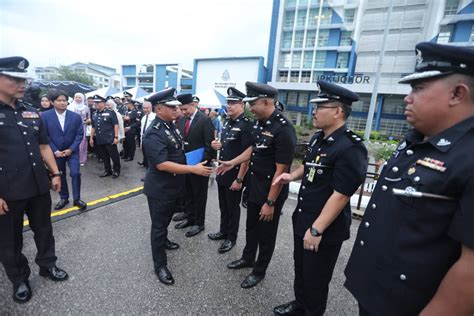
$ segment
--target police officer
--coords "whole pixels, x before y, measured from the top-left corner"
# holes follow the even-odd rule
[[[385,166],[363,217],[349,262],[345,271],[347,278],[345,285],[357,300],[362,315],[474,315],[474,161],[472,157],[474,142],[474,49],[426,42],[416,45],[417,59],[414,73],[401,79],[400,83],[410,84],[412,89],[405,99],[405,113],[407,121],[413,126]]]
[[[135,130],[136,138],[136,144],[138,147],[140,143],[141,145],[141,120],[144,114],[143,109],[143,105],[142,103],[138,101],[134,101],[134,105],[137,112],[137,120],[138,124],[136,125],[135,126],[136,132]]]
[[[123,157],[124,161],[133,161],[136,149],[136,144],[135,140],[137,131],[140,127],[140,119],[137,111],[135,107],[135,103],[132,101],[127,101],[126,105],[127,105],[128,109],[123,117],[124,123],[125,136],[124,145],[124,151],[125,153]]]
[[[225,253],[232,249],[236,243],[240,218],[240,203],[244,178],[248,169],[248,160],[223,175],[218,175],[216,179],[218,186],[219,205],[221,214],[219,232],[208,234],[208,237],[213,240],[225,240],[218,249],[218,253]],[[251,137],[252,127],[252,123],[248,118],[244,116],[244,105],[242,101],[246,94],[232,87],[227,89],[227,118],[223,126],[221,135],[211,143],[212,148],[218,151],[219,155],[218,159],[226,161],[236,157],[252,145]]]
[[[95,105],[96,111],[92,117],[92,125],[90,143],[91,148],[95,145],[99,153],[99,157],[103,159],[105,170],[103,174],[99,177],[106,177],[110,175],[114,178],[118,178],[120,174],[120,160],[117,148],[119,129],[117,117],[114,111],[105,108],[105,103],[106,99],[99,95],[94,95],[93,100]],[[113,162],[113,173],[110,161],[111,158]]]
[[[314,134],[310,142],[302,165],[290,173],[284,173],[275,180],[273,184],[284,183],[302,179],[297,205],[293,217],[295,275],[294,288],[296,300],[276,307],[273,312],[277,315],[293,315],[298,312],[308,315],[323,315],[326,309],[329,284],[343,241],[349,239],[351,220],[350,198],[364,180],[367,169],[367,152],[361,138],[347,128],[346,121],[351,111],[351,104],[359,99],[358,95],[337,85],[323,81],[318,81],[320,93],[317,98],[309,101],[315,104],[313,112],[313,126],[322,130]]]
[[[60,191],[61,183],[60,174],[50,147],[48,137],[39,115],[33,107],[29,106],[18,100],[23,96],[26,85],[28,61],[22,57],[0,58],[0,259],[7,275],[13,285],[13,300],[19,303],[24,303],[30,300],[32,293],[28,280],[30,273],[27,258],[22,254],[24,213],[28,215],[29,225],[34,234],[34,239],[37,249],[35,261],[40,268],[39,274],[55,281],[65,281],[69,275],[63,270],[56,267],[55,244],[50,217],[51,213],[51,198],[49,190],[50,186],[46,164],[51,177],[51,186],[54,191]]]
[[[175,88],[168,88],[157,93],[149,98],[149,102],[156,107],[156,117],[144,137],[143,142],[149,165],[145,178],[144,192],[147,197],[152,224],[151,229],[151,246],[155,272],[162,283],[169,285],[174,284],[174,279],[167,267],[167,259],[165,250],[177,249],[179,245],[167,239],[167,229],[174,211],[176,202],[185,187],[185,174],[192,173],[203,176],[209,176],[213,168],[204,166],[205,162],[192,166],[186,164],[183,138],[173,123],[177,114],[176,108],[180,103],[175,99]]]
[[[249,102],[250,110],[256,118],[252,134],[252,147],[247,149],[239,156],[229,161],[221,161],[221,165],[216,169],[218,174],[224,173],[245,161],[250,160],[249,191],[246,228],[246,244],[241,259],[234,261],[226,266],[230,269],[239,269],[253,266],[253,271],[247,276],[241,284],[241,288],[250,288],[256,285],[264,278],[274,250],[279,220],[282,207],[288,195],[288,185],[279,184],[272,186],[272,181],[284,172],[288,172],[292,161],[296,142],[296,134],[292,125],[275,106],[278,91],[269,85],[258,83],[246,82],[247,95],[242,102]],[[257,249],[260,250],[257,261],[254,265]]]

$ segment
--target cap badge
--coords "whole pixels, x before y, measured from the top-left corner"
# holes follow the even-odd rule
[[[26,69],[25,68],[25,60],[21,60],[18,65],[18,68],[22,70]]]
[[[421,50],[417,49],[416,50],[416,64],[419,65],[422,63],[423,63],[423,59]]]
[[[451,142],[450,141],[443,138],[439,140],[437,144],[437,146],[447,146],[451,145]]]
[[[407,145],[406,141],[405,141],[399,145],[397,149],[397,150],[401,150],[405,149]]]

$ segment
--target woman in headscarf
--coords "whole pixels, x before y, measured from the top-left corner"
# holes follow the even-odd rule
[[[122,116],[117,109],[117,104],[111,99],[110,99],[106,101],[106,108],[114,111],[117,117],[117,119],[119,127],[119,132],[118,139],[119,141],[117,145],[117,148],[119,152],[123,149],[123,139],[125,138],[124,125],[124,121]]]
[[[87,144],[86,133],[87,125],[90,121],[91,117],[89,107],[85,103],[85,98],[84,94],[80,93],[75,93],[73,102],[68,105],[68,110],[70,110],[81,115],[83,122],[84,133],[84,137],[79,147],[79,152],[80,166],[84,166],[87,161]]]

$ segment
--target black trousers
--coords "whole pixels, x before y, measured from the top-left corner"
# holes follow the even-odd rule
[[[143,154],[143,158],[142,162],[144,167],[147,168],[148,168],[149,164],[148,165],[148,161],[146,157],[146,154],[144,146],[141,146],[141,149]]]
[[[258,250],[258,257],[252,273],[260,276],[264,276],[273,254],[275,246],[280,215],[285,200],[281,201],[276,201],[274,208],[274,213],[272,221],[259,221],[259,215],[262,205],[254,203],[249,201],[247,208],[246,233],[246,244],[243,253],[242,258],[248,261],[254,261]]]
[[[22,254],[23,240],[23,228],[24,214],[26,213],[28,217],[30,227],[34,234],[34,239],[37,250],[35,261],[40,267],[47,268],[55,266],[57,258],[55,255],[55,242],[52,229],[51,218],[51,197],[49,191],[48,193],[23,200],[13,201],[6,201],[9,211],[4,215],[0,216],[0,260],[3,264],[6,273],[11,282],[16,285],[28,279],[31,271],[29,267],[27,258]]]
[[[233,191],[228,188],[224,186],[218,185],[218,190],[219,204],[221,216],[220,221],[220,232],[227,236],[227,240],[228,239],[234,242],[237,240],[240,218],[241,211],[240,210],[240,203],[242,191]]]
[[[209,177],[206,177],[192,174],[188,174],[186,178],[186,212],[188,215],[188,219],[195,225],[204,226],[205,222],[205,213],[206,209],[207,197],[208,185]]]
[[[175,209],[176,199],[165,198],[159,199],[150,198],[148,195],[147,198],[151,220],[151,247],[154,266],[156,272],[159,268],[167,265],[167,258],[165,248],[165,242],[167,239],[168,231],[168,227]]]
[[[326,309],[329,285],[332,277],[334,268],[340,251],[342,243],[332,246],[321,248],[317,252],[304,249],[303,244],[303,238],[294,234],[294,252],[295,274],[294,287],[295,297],[300,306],[304,307],[306,315],[323,315]]]
[[[125,132],[124,150],[125,152],[125,157],[133,159],[135,154],[136,146],[135,137],[136,139],[136,130],[133,128]]]
[[[113,144],[107,144],[103,145],[96,145],[96,148],[99,154],[99,155],[103,160],[106,173],[107,172],[112,172],[112,168],[111,164],[110,159],[112,159],[114,172],[120,173],[121,168],[119,155],[118,152],[117,145]]]

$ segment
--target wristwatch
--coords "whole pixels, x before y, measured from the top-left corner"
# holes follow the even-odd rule
[[[243,183],[243,179],[238,177],[234,180],[239,184],[242,184]]]
[[[275,202],[274,200],[268,199],[266,200],[266,204],[270,206],[274,206]]]
[[[310,232],[313,237],[317,237],[322,236],[322,233],[319,232],[317,228],[313,227],[310,227]]]
[[[51,174],[51,178],[57,177],[61,177],[62,176],[62,172],[60,171],[57,173],[53,173]]]

